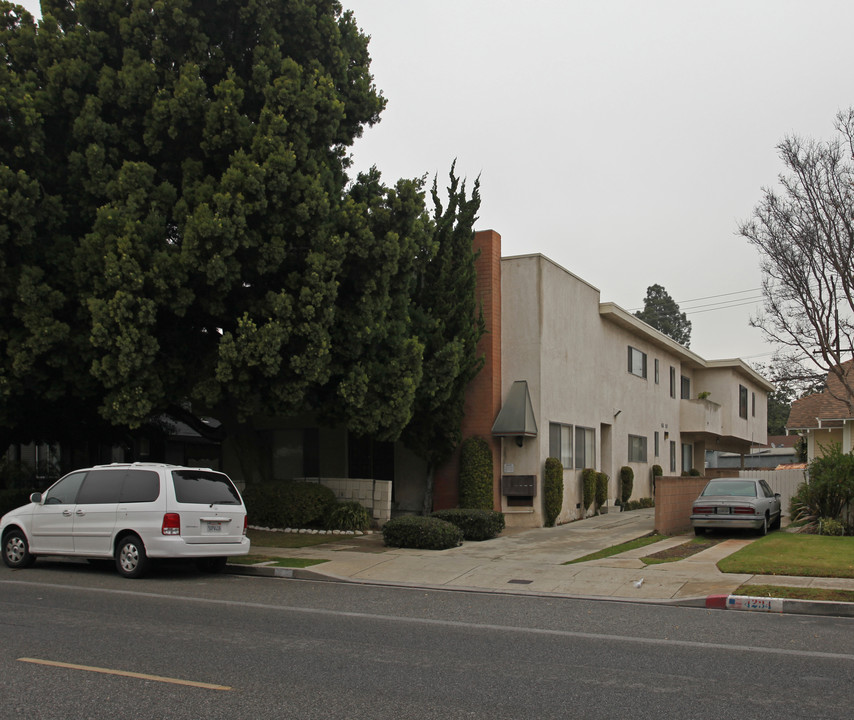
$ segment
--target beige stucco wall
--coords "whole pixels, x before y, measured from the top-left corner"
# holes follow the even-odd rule
[[[594,429],[596,437],[595,460],[586,464],[610,475],[609,497],[612,504],[618,491],[620,467],[627,465],[635,471],[633,498],[652,497],[651,466],[658,463],[667,475],[681,472],[681,442],[695,442],[695,436],[682,438],[679,425],[684,411],[691,421],[695,433],[726,428],[740,437],[761,436],[755,428],[766,426],[766,391],[728,367],[703,368],[704,361],[625,313],[602,309],[599,290],[541,255],[502,258],[502,391],[504,398],[515,380],[527,381],[539,435],[518,446],[513,437],[502,440],[502,474],[536,475],[539,487],[532,508],[510,508],[502,495],[502,507],[510,526],[538,526],[543,524],[542,474],[549,451],[549,423],[554,423]],[[564,469],[564,501],[558,524],[582,517],[580,469]],[[757,416],[748,413],[748,422],[738,417],[738,382],[757,394]],[[628,370],[629,345],[647,355],[647,378],[638,377]],[[630,434],[647,438],[647,462],[628,462]],[[681,376],[691,379],[691,400],[681,400]],[[703,469],[702,446],[698,446],[694,466]],[[696,401],[697,392],[712,392],[711,401]],[[675,372],[675,397],[671,397],[670,368]],[[676,466],[670,463],[670,443],[674,443]],[[659,439],[659,452],[655,453],[655,432]],[[659,372],[656,383],[655,368],[657,359]]]

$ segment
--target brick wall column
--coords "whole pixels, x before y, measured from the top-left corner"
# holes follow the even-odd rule
[[[480,254],[475,263],[477,278],[476,293],[482,310],[485,323],[485,332],[477,346],[477,354],[484,357],[484,365],[467,389],[461,430],[463,440],[473,436],[481,436],[491,445],[493,459],[493,508],[500,510],[500,440],[491,436],[491,429],[501,405],[501,236],[493,230],[486,230],[474,233],[473,249]],[[458,506],[459,447],[452,457],[441,467],[437,469],[434,480],[434,509],[452,508]]]

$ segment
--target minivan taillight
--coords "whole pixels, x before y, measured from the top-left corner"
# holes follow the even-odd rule
[[[177,513],[164,513],[161,531],[163,535],[180,535],[180,515]]]
[[[243,531],[243,535],[245,536],[247,532],[248,524],[248,516],[244,515]]]

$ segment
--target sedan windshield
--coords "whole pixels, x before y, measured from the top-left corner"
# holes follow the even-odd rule
[[[737,480],[728,480],[724,481],[714,481],[709,483],[702,493],[702,497],[720,496],[757,497],[756,485],[753,481]]]

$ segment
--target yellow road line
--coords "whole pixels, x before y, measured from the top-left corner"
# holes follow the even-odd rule
[[[18,661],[54,667],[86,671],[98,673],[153,681],[221,691],[231,691],[231,687],[199,682],[178,679],[140,673],[89,666],[31,658],[18,658]]]

